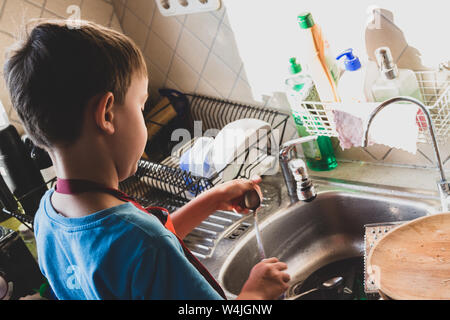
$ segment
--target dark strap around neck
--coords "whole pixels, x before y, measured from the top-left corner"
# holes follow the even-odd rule
[[[55,191],[59,193],[64,194],[70,195],[101,190],[109,189],[105,186],[92,181],[84,180],[72,179],[70,180],[57,178],[57,182],[55,187]]]
[[[124,201],[136,202],[132,197],[117,189],[111,188],[95,182],[86,180],[74,179],[62,179],[58,178],[55,187],[55,191],[62,194],[70,195],[79,194],[87,192],[101,192],[108,193]]]

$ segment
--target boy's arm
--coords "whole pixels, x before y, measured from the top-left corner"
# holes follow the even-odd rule
[[[257,184],[261,182],[261,177],[256,177],[251,180],[240,179],[231,181],[215,187],[203,193],[175,212],[171,216],[174,227],[178,236],[182,239],[187,235],[204,220],[215,211],[220,210],[235,210],[241,213],[247,213],[247,210],[239,206],[242,201],[244,194],[248,191],[255,188],[260,192],[260,190]]]

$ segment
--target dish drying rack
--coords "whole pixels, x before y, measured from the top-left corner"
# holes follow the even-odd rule
[[[57,177],[48,180],[42,185],[31,190],[22,196],[17,198],[9,191],[3,190],[3,197],[8,198],[8,201],[4,203],[0,200],[0,212],[8,217],[15,218],[31,231],[34,231],[34,212],[26,212],[22,206],[21,202],[31,198],[35,198],[34,195],[38,193],[41,193],[43,189],[47,190],[52,188],[56,185]]]
[[[175,210],[204,191],[224,182],[220,174],[227,169],[230,164],[226,166],[219,172],[215,172],[211,178],[199,177],[179,168],[181,154],[192,147],[198,137],[194,138],[166,158],[160,163],[156,163],[145,160],[139,160],[137,173],[120,184],[120,189],[131,195],[144,205],[161,206],[166,208],[171,212]],[[189,102],[192,121],[201,121],[202,127],[202,133],[211,129],[221,129],[231,122],[241,119],[250,118],[262,120],[270,124],[271,130],[258,136],[255,140],[240,153],[235,156],[232,163],[244,156],[246,160],[252,152],[256,151],[262,155],[250,163],[245,162],[240,166],[240,170],[234,178],[251,178],[254,171],[267,157],[274,156],[278,160],[278,154],[271,154],[272,147],[271,142],[276,144],[274,150],[278,150],[281,144],[290,115],[272,109],[240,103],[229,100],[224,100],[202,95],[190,94],[185,94]],[[268,141],[267,148],[261,149],[260,140]]]
[[[415,72],[415,73],[424,102],[425,106],[429,109],[434,126],[436,130],[436,139],[440,142],[448,141],[450,134],[450,72],[445,70],[437,71]],[[340,105],[344,106],[344,103],[327,103],[312,101],[304,101],[299,108],[295,111],[303,120],[304,125],[309,133],[315,135],[334,137],[339,137],[337,132],[332,113]],[[428,131],[425,117],[421,117],[418,121],[419,133],[418,142],[425,143],[431,143],[431,138]],[[361,107],[364,107],[365,103],[361,103]]]

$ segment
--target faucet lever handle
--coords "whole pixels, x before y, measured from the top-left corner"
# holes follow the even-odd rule
[[[285,142],[282,146],[282,148],[286,148],[294,146],[298,144],[306,143],[307,142],[314,141],[318,139],[318,136],[312,135],[310,136],[304,137],[292,140]]]

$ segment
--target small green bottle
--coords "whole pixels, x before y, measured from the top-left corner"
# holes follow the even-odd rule
[[[289,71],[292,76],[287,79],[285,83],[287,96],[290,104],[292,113],[297,129],[298,135],[301,137],[309,136],[310,134],[304,125],[302,117],[301,106],[305,101],[319,101],[319,97],[312,79],[308,75],[302,74],[302,70],[301,65],[297,63],[296,58],[291,58]],[[338,166],[332,145],[331,140],[328,136],[319,136],[316,141],[309,142],[302,144],[302,147],[308,168],[314,171],[327,171],[332,170]]]

